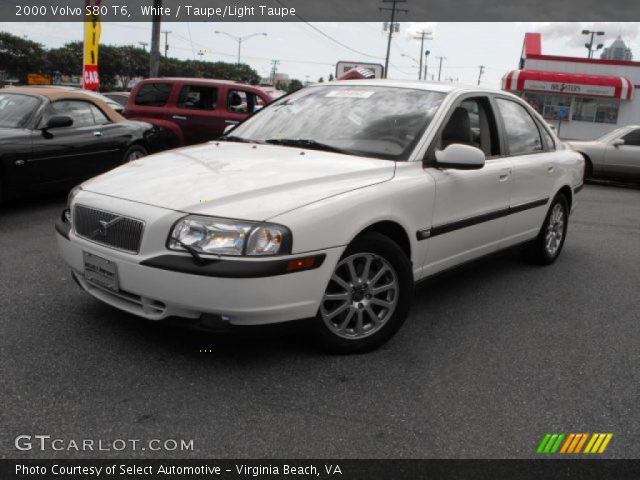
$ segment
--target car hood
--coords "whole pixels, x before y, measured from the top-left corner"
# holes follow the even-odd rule
[[[389,180],[393,177],[396,163],[389,161],[281,146],[211,142],[206,144],[174,150],[151,156],[124,165],[85,182],[82,187],[88,191],[184,212],[260,221],[328,197]]]

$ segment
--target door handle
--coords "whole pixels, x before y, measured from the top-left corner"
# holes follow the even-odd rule
[[[187,120],[187,117],[186,116],[174,115],[173,114],[172,118],[178,120]]]
[[[552,173],[554,170],[554,166],[548,166],[547,170],[548,170],[549,173]]]
[[[240,123],[239,121],[231,120],[225,120],[225,123],[228,124],[236,125],[236,124]]]
[[[506,181],[509,177],[511,172],[511,169],[506,169],[501,171],[499,177],[499,181],[502,182]]]
[[[94,131],[93,134],[93,135],[97,137],[101,137],[102,136],[102,132],[98,131]]]

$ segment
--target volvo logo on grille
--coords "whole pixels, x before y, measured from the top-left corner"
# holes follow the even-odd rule
[[[99,227],[88,235],[88,239],[89,238],[93,239],[99,236],[106,237],[108,229],[123,219],[125,217],[116,217],[110,221],[102,220],[98,220]]]

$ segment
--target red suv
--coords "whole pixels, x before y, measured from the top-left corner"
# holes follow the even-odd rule
[[[153,78],[143,80],[134,86],[123,114],[126,118],[149,122],[166,128],[173,132],[179,145],[189,145],[201,143],[215,139],[221,136],[228,125],[235,125],[273,100],[267,93],[256,87],[231,81],[188,78]]]

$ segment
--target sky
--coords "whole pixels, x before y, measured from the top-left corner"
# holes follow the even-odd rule
[[[381,23],[323,23],[283,22],[255,23],[174,22],[163,24],[162,29],[169,30],[169,55],[182,59],[201,58],[211,61],[235,62],[237,57],[237,42],[223,34],[216,34],[216,29],[239,37],[256,33],[268,33],[246,40],[242,45],[242,61],[249,64],[263,76],[268,76],[271,68],[271,60],[279,60],[278,72],[289,74],[291,78],[314,82],[335,72],[335,63],[341,60],[384,64],[387,38]],[[607,46],[620,34],[634,54],[634,58],[640,60],[640,25],[636,23],[473,23],[421,23],[403,22],[393,39],[390,60],[389,78],[404,79],[417,78],[421,43],[414,38],[417,31],[431,31],[434,39],[425,41],[425,49],[429,49],[428,76],[438,76],[439,57],[443,57],[441,80],[466,84],[477,84],[480,64],[486,66],[481,82],[484,86],[499,87],[501,78],[507,71],[517,68],[525,32],[541,32],[543,36],[543,53],[584,57],[588,53],[583,43],[588,39],[580,33],[585,28],[605,31],[606,35],[598,40]],[[58,47],[69,41],[82,40],[83,23],[0,23],[0,30],[23,36],[49,47]],[[114,23],[103,24],[102,44],[123,45],[136,45],[150,41],[151,23]],[[164,50],[164,34],[160,46]]]

